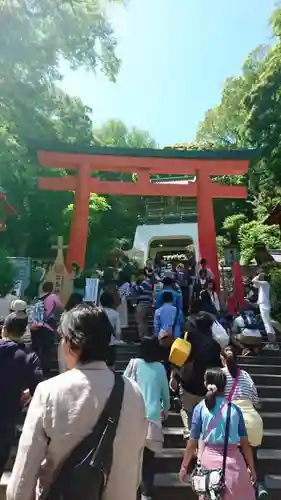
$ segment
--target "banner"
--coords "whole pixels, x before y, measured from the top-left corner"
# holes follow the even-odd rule
[[[99,285],[100,280],[98,279],[90,278],[86,278],[85,294],[84,298],[84,302],[90,302],[96,304],[97,304],[98,299]]]

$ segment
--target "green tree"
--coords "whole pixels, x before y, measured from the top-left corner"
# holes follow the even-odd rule
[[[60,64],[63,58],[73,70],[83,66],[92,71],[102,70],[111,81],[115,80],[120,64],[115,52],[116,42],[112,28],[107,18],[105,7],[110,3],[97,0],[74,1],[42,0],[26,1],[4,0],[1,5],[0,60],[0,184],[5,190],[18,212],[18,217],[10,220],[6,234],[0,238],[14,254],[29,255],[34,257],[47,256],[50,252],[50,245],[55,235],[61,234],[64,220],[64,210],[72,202],[72,193],[39,192],[37,185],[37,176],[49,174],[38,166],[34,141],[59,141],[89,145],[96,143],[92,131],[91,110],[82,103],[80,99],[69,97],[57,87],[57,82],[61,79]],[[65,175],[65,172],[57,173],[53,171],[53,175]]]
[[[219,199],[215,203],[215,210],[217,230],[223,235],[227,235],[232,243],[240,245],[242,258],[248,263],[255,255],[255,241],[264,244],[266,248],[280,248],[279,230],[275,227],[269,227],[263,224],[264,219],[280,200],[281,188],[280,162],[281,158],[280,140],[281,136],[280,106],[281,86],[280,80],[281,68],[281,6],[274,10],[271,20],[271,24],[276,43],[272,46],[261,46],[254,50],[247,58],[243,66],[241,76],[227,79],[223,90],[220,104],[207,112],[203,121],[199,126],[196,139],[200,142],[212,143],[214,147],[225,148],[256,148],[259,153],[256,160],[251,162],[247,175],[242,178],[231,178],[223,177],[222,181],[227,183],[240,182],[246,183],[248,190],[248,201],[240,200],[225,203]]]
[[[238,239],[240,244],[241,252],[241,258],[243,262],[247,264],[251,262],[255,257],[257,244],[263,244],[266,249],[276,249],[280,248],[280,234],[278,226],[267,226],[256,220],[252,221],[241,225],[238,232]]]
[[[223,223],[222,226],[223,231],[227,234],[229,242],[234,245],[238,243],[238,233],[241,226],[242,225],[247,223],[247,217],[242,213],[236,213],[225,218]]]

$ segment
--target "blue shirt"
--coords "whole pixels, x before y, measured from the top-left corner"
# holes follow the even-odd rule
[[[227,411],[227,400],[223,397],[217,397],[216,404],[214,408],[210,410],[206,407],[204,399],[195,407],[192,418],[191,439],[197,440],[201,437],[204,440],[205,444],[222,446],[224,445]],[[229,444],[236,445],[240,445],[240,437],[247,437],[247,433],[243,416],[241,409],[233,403],[231,405],[230,427],[229,436]],[[213,420],[218,413],[221,407],[223,407],[222,413],[220,417],[217,421],[214,427],[210,426],[211,421]]]
[[[183,303],[182,294],[170,287],[164,287],[161,291],[156,294],[156,309],[159,309],[163,304],[163,293],[166,292],[171,292],[173,296],[173,303],[172,305],[176,307],[178,311],[182,310]]]
[[[175,321],[177,316],[177,308],[171,304],[167,303],[165,304],[155,311],[154,318],[154,329],[156,334],[159,334],[161,330],[162,331],[166,331],[169,329],[173,329],[175,325]]]
[[[146,417],[148,420],[157,422],[161,421],[161,413],[162,409],[166,412],[168,412],[170,405],[170,396],[167,375],[164,366],[159,362],[148,363],[141,359],[134,359],[136,360],[131,360],[124,373],[127,378],[131,378],[136,381],[140,389],[144,399],[146,411]],[[133,373],[132,372],[133,365],[134,366]]]

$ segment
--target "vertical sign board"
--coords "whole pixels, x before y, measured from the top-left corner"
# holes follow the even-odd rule
[[[24,291],[28,286],[30,281],[31,269],[31,258],[21,257],[9,257],[9,260],[12,262],[16,269],[15,285],[16,295],[20,297],[24,295]]]
[[[99,284],[99,279],[90,278],[86,278],[85,294],[84,298],[84,302],[87,302],[97,304],[98,300]]]

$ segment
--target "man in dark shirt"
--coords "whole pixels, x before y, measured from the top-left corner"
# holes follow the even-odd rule
[[[152,285],[150,281],[147,277],[144,270],[139,270],[137,276],[136,284],[132,285],[132,293],[135,298],[137,303],[136,312],[136,316],[138,327],[138,333],[140,338],[144,337],[149,336],[149,330],[148,323],[149,319],[152,315],[153,290]]]
[[[184,438],[189,437],[189,433],[191,426],[193,409],[204,397],[206,390],[204,382],[204,378],[206,369],[212,367],[222,367],[220,355],[221,350],[220,346],[213,338],[211,329],[213,321],[212,316],[205,312],[199,311],[195,313],[195,309],[187,319],[186,328],[188,332],[188,339],[192,346],[191,355],[180,373],[172,372],[170,384],[174,391],[177,387],[179,381],[180,385],[180,391],[182,406],[181,415],[184,426]],[[195,303],[194,309],[198,306]]]
[[[1,403],[0,422],[0,478],[4,471],[10,452],[14,437],[16,423],[24,402],[32,396],[38,383],[43,380],[43,375],[37,355],[28,349],[25,344],[21,341],[27,327],[28,320],[27,315],[23,312],[12,312],[5,320],[2,333],[2,338],[0,341],[0,399]]]

